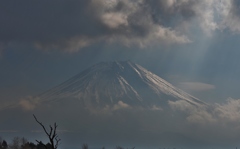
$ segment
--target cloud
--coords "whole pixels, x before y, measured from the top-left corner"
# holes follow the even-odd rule
[[[121,101],[118,101],[118,103],[114,105],[112,109],[114,111],[116,110],[129,108],[131,107],[127,104]]]
[[[150,108],[150,110],[157,111],[162,111],[163,110],[160,106],[154,105]]]
[[[168,103],[169,105],[173,110],[185,112],[187,113],[186,119],[189,123],[200,124],[200,125],[211,124],[215,122],[217,122],[216,121],[213,116],[209,113],[208,112],[205,106],[197,106],[193,105],[188,102],[183,100],[178,100],[180,101],[169,101]]]
[[[188,122],[200,125],[210,125],[214,124],[217,127],[224,126],[228,127],[232,127],[234,129],[239,129],[240,115],[240,99],[235,100],[235,99],[230,98],[225,102],[227,103],[219,104],[215,104],[208,106],[210,107],[204,106],[198,106],[198,107],[191,104],[186,101],[181,100],[177,101],[169,101],[168,103],[169,105],[173,110],[185,112],[187,115],[186,114],[186,119]]]
[[[132,107],[126,103],[124,103],[124,102],[120,100],[121,101],[119,101],[116,103],[112,105],[105,105],[105,107],[104,108],[100,107],[94,107],[90,106],[86,107],[86,109],[89,113],[90,112],[95,115],[111,115],[115,112],[128,109],[132,109]]]
[[[0,130],[1,133],[17,133],[19,131],[17,130]]]
[[[17,106],[16,102],[12,101],[1,101],[0,110],[0,111],[3,110],[15,108]]]
[[[195,33],[195,29],[200,28],[206,35],[210,35],[215,31],[229,29],[234,32],[240,32],[239,24],[240,24],[238,5],[240,3],[236,0],[223,1],[219,0],[138,0],[134,1],[130,0],[111,0],[107,1],[103,0],[54,0],[50,1],[44,0],[36,2],[28,0],[24,0],[17,2],[13,0],[0,1],[0,14],[5,14],[0,16],[1,21],[0,28],[0,43],[6,47],[12,43],[28,44],[40,49],[49,50],[62,50],[70,52],[74,52],[86,47],[99,43],[111,44],[118,43],[128,46],[136,46],[144,48],[156,45],[170,45],[190,43],[193,41],[189,38]]]
[[[127,16],[123,15],[125,14],[119,13],[106,13],[102,15],[102,19],[103,23],[109,27],[110,28],[115,29],[121,26],[126,26],[128,25]]]
[[[131,108],[131,106],[127,104],[122,101],[117,101],[119,102],[115,104],[110,106],[111,105],[106,105],[104,109],[103,110],[101,109],[104,113],[111,113],[111,112],[123,109],[127,109]]]
[[[193,146],[201,145],[209,147],[212,144],[221,146],[223,144],[231,145],[235,140],[239,140],[239,114],[240,100],[228,99],[226,103],[220,104],[215,104],[208,107],[206,106],[195,106],[188,102],[183,100],[173,101],[169,101],[168,103],[172,110],[170,110],[165,107],[161,111],[149,109],[136,109],[137,107],[130,106],[123,102],[122,100],[109,107],[105,114],[98,113],[94,114],[90,114],[77,106],[74,101],[73,105],[76,105],[76,110],[63,110],[62,106],[54,108],[54,113],[51,107],[49,111],[43,110],[38,115],[43,115],[43,121],[49,122],[56,121],[63,129],[57,133],[63,133],[64,137],[67,137],[64,135],[76,134],[76,136],[92,141],[99,140],[99,138],[104,139],[109,142],[109,140],[113,141],[116,139],[124,142],[136,137],[136,142],[145,142],[146,145],[154,142],[159,143],[158,146],[163,144],[176,146],[193,144]],[[25,116],[17,116],[22,120],[12,119],[19,122],[16,127],[20,127],[27,126],[26,130],[32,131],[33,133],[42,133],[42,130],[36,130],[36,128],[31,128],[36,122]],[[50,117],[44,117],[46,113],[51,113]],[[89,130],[86,137],[85,130]],[[107,112],[111,112],[111,115],[106,115]],[[233,118],[228,118],[233,115]],[[71,139],[76,137],[71,136]],[[17,115],[21,114],[19,111]],[[72,105],[68,106],[72,108]],[[116,138],[112,136],[118,136]]]
[[[179,87],[183,89],[183,90],[194,91],[203,91],[214,90],[215,88],[215,86],[213,85],[200,82],[181,82],[179,85]]]
[[[224,19],[221,25],[222,30],[223,29],[227,28],[231,30],[231,31],[235,33],[239,33],[240,31],[240,26],[239,28],[240,23],[240,19],[239,14],[240,14],[239,9],[239,5],[240,5],[238,0],[229,0],[231,1],[226,1],[224,6],[223,7],[227,8],[223,12]]]
[[[20,100],[19,102],[19,106],[24,110],[29,111],[34,110],[39,103],[37,99],[38,98],[31,97],[33,96],[29,96],[25,98]]]
[[[177,110],[190,112],[188,111],[194,111],[195,109],[196,108],[189,103],[189,102],[183,100],[179,100],[177,101],[173,102],[175,101],[169,101],[168,103],[172,109]]]
[[[191,123],[203,125],[207,124],[211,124],[216,122],[216,119],[207,111],[207,107],[203,106],[197,106],[193,105],[188,102],[183,100],[178,100],[180,101],[170,101],[168,102],[170,106],[173,110],[186,112],[187,113],[186,120]]]
[[[194,6],[197,5],[197,1],[188,1],[184,0],[178,1],[171,0],[165,1],[160,0],[154,1],[140,0],[136,1],[126,0],[122,0],[118,1],[114,0],[108,1],[100,0],[96,1],[92,0],[67,0],[69,1],[63,0],[59,1],[55,0],[51,1],[44,0],[36,2],[25,0],[17,2],[13,0],[2,1],[0,5],[0,13],[5,15],[0,16],[1,21],[0,42],[5,44],[8,43],[16,43],[31,44],[38,48],[47,50],[52,49],[63,50],[72,52],[99,42],[110,43],[121,43],[129,46],[136,45],[141,47],[145,47],[160,43],[163,44],[179,44],[192,42],[185,33],[177,29],[177,27],[190,19],[191,17],[195,16]]]
[[[229,122],[231,123],[238,122],[239,124],[240,120],[240,99],[236,100],[235,100],[231,98],[229,98],[225,104],[216,104],[216,109],[215,107],[214,114],[219,118],[221,122],[225,123],[229,123]]]

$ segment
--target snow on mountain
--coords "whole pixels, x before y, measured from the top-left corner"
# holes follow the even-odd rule
[[[42,102],[53,101],[58,101],[70,99],[77,99],[81,101],[86,106],[93,106],[104,107],[107,105],[113,105],[122,104],[134,106],[161,106],[167,105],[168,101],[172,101],[183,100],[193,105],[206,105],[205,103],[198,99],[175,87],[173,85],[139,65],[128,61],[119,62],[105,62],[99,63],[91,67],[71,78],[65,82],[59,85],[40,95],[38,99]]]

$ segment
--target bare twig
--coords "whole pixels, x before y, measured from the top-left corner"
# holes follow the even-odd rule
[[[41,125],[41,126],[48,137],[50,142],[51,146],[52,149],[57,149],[60,141],[62,140],[58,138],[57,131],[56,131],[58,126],[55,122],[53,127],[50,125],[49,124],[50,130],[49,132],[48,132],[44,125],[39,121],[38,120],[34,114],[33,115],[33,116],[38,124]],[[44,143],[45,148],[47,149],[47,147]],[[39,143],[40,143],[37,139],[36,141]]]

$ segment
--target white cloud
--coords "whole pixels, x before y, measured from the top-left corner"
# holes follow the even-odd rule
[[[214,90],[216,87],[213,85],[200,82],[181,82],[180,84],[179,82],[179,87],[184,90],[191,91],[203,91]]]
[[[225,29],[229,29],[234,33],[240,33],[240,25],[239,8],[239,4],[235,4],[237,3],[236,0],[231,0],[227,1],[222,1],[222,5],[218,5],[218,7],[217,7],[219,11],[218,11],[219,13],[222,17],[222,21],[220,25],[220,27],[223,31]]]
[[[205,110],[198,110],[188,116],[187,119],[188,122],[198,124],[202,124],[200,125],[207,124],[211,124],[216,122],[217,120],[210,114],[212,113],[210,113]]]
[[[186,10],[185,6],[186,8],[187,6],[190,14],[192,10],[193,15],[192,19],[188,20],[182,20],[184,21],[184,25],[189,27],[193,25],[201,28],[207,36],[211,36],[213,32],[220,29],[220,30],[228,28],[235,30],[239,30],[239,19],[237,19],[230,13],[233,6],[233,0],[200,0],[202,1],[194,0],[181,0],[177,1],[173,0],[168,0],[170,1],[166,1],[168,8],[168,9],[172,9],[177,8],[181,10]],[[174,13],[178,12],[176,10]]]
[[[168,101],[168,103],[172,109],[177,110],[190,112],[188,111],[194,111],[195,109],[196,108],[189,103],[189,102],[183,100],[179,100],[177,101],[173,102],[175,101]]]
[[[184,10],[188,9],[188,13],[193,15],[192,19],[188,20],[182,20],[184,21],[183,25],[189,27],[193,26],[198,28],[200,27],[203,32],[208,36],[211,36],[213,32],[217,30],[222,29],[222,25],[224,21],[227,17],[230,11],[231,5],[232,5],[231,0],[226,1],[220,0],[200,0],[202,1],[194,0],[178,0],[180,1],[175,1],[171,9],[175,8],[176,7],[182,10]]]
[[[230,98],[231,99],[228,99],[226,103],[222,104],[216,104],[208,106],[195,106],[191,104],[186,101],[181,100],[177,101],[169,101],[169,105],[173,110],[180,111],[186,113],[186,120],[190,123],[192,123],[200,125],[211,125],[213,124],[217,127],[228,126],[229,128],[230,124],[233,129],[239,129],[240,117],[240,99],[235,100]]]
[[[232,14],[230,15],[226,18],[224,23],[225,27],[228,27],[231,31],[235,33],[239,33],[240,31],[240,21],[239,17],[236,16]]]
[[[216,120],[207,110],[205,106],[196,106],[191,104],[186,101],[182,100],[179,100],[179,101],[172,102],[174,101],[169,101],[169,103],[170,107],[174,110],[181,111],[187,113],[187,115],[186,120],[191,123],[203,125],[207,124],[211,124],[216,122]]]
[[[197,12],[197,17],[199,20],[200,26],[207,35],[210,35],[212,31],[216,30],[218,27],[218,26],[215,20],[214,19],[214,5],[219,2],[219,1],[209,0],[202,0],[199,4],[194,7],[196,14]]]
[[[176,32],[178,31],[172,30],[170,28],[166,28],[159,26],[156,27],[156,31],[153,35],[152,38],[155,38],[160,40],[161,38],[164,42],[171,43],[189,43],[192,41],[189,39],[184,35],[180,35]]]
[[[114,105],[112,109],[114,111],[116,110],[129,108],[131,107],[127,104],[121,101],[118,101],[118,103]]]
[[[192,8],[196,14],[195,17],[196,18],[199,25],[205,33],[207,35],[211,35],[214,31],[218,30],[222,30],[229,29],[235,33],[239,33],[240,31],[240,26],[239,28],[240,21],[239,14],[234,10],[236,10],[238,6],[233,2],[236,0],[202,0],[195,3],[196,4],[192,6]],[[194,1],[195,0],[189,0],[186,2],[190,3]],[[192,21],[188,23],[192,24]]]
[[[150,110],[157,111],[162,111],[163,110],[160,106],[154,105],[150,108]]]
[[[30,96],[29,96],[25,98],[20,100],[19,102],[19,106],[24,110],[29,111],[34,110],[39,103],[37,99],[37,98]]]
[[[225,104],[216,104],[216,107],[214,111],[215,113],[221,121],[222,122],[226,122],[224,123],[231,122],[240,122],[240,99],[236,100],[229,98]]]
[[[103,23],[107,25],[108,27],[113,29],[117,28],[122,25],[126,26],[128,25],[127,16],[123,15],[125,14],[120,13],[116,13],[110,12],[112,13],[106,13],[102,15],[102,19]]]

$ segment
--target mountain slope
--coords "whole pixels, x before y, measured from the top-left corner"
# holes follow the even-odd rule
[[[169,100],[173,101],[180,100],[184,100],[194,105],[205,105],[205,103],[181,90],[175,87],[163,79],[152,73],[139,65],[128,61],[122,62],[103,62],[95,65],[87,69],[81,73],[71,78],[65,82],[55,87],[44,93],[39,96],[40,101],[57,101],[65,99],[77,99],[83,102],[87,106],[98,106],[103,107],[107,105],[115,105],[120,101],[125,104],[132,105],[150,106],[157,105],[165,105]]]

